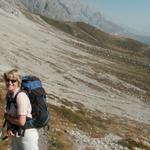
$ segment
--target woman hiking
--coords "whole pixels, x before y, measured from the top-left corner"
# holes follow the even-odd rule
[[[11,150],[39,150],[38,145],[38,139],[39,137],[37,129],[33,128],[25,129],[23,128],[27,120],[27,118],[32,118],[31,109],[32,109],[30,101],[28,97],[25,92],[21,91],[21,76],[19,70],[15,69],[5,72],[3,77],[4,79],[7,91],[6,98],[7,103],[6,108],[5,118],[7,122],[7,136],[12,138],[11,146]]]

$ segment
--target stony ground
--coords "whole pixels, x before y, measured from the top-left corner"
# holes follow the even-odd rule
[[[47,132],[46,128],[45,131],[42,127],[42,129],[39,129],[39,150],[48,150],[48,141]]]
[[[105,136],[102,138],[93,138],[88,136],[84,133],[80,132],[82,131],[77,131],[73,130],[72,131],[68,131],[72,137],[76,144],[77,150],[84,150],[88,148],[94,150],[128,150],[128,148],[126,147],[120,146],[122,145],[117,144],[118,142],[121,138],[122,137],[118,137],[120,136],[110,134]]]

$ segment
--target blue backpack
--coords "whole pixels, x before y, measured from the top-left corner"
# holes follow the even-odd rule
[[[22,79],[21,91],[25,91],[27,94],[30,100],[32,108],[32,119],[28,118],[25,124],[25,128],[40,128],[45,126],[49,124],[48,123],[50,119],[50,113],[48,111],[46,101],[46,93],[39,78],[35,76],[23,76]]]

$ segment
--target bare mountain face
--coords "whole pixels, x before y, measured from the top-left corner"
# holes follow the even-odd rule
[[[115,51],[88,44],[60,31],[44,22],[40,17],[22,10],[23,14],[14,3],[10,3],[6,1],[1,1],[0,4],[0,48],[0,71],[1,75],[10,68],[18,68],[25,74],[31,74],[39,76],[42,80],[48,94],[58,98],[74,102],[78,102],[84,104],[87,109],[98,110],[104,112],[114,114],[136,120],[142,122],[150,123],[150,106],[142,100],[148,101],[149,100],[147,96],[149,89],[149,78],[147,69],[136,66],[131,63],[122,61],[131,54],[126,51]],[[52,103],[59,104],[59,102],[54,99],[49,101]],[[137,56],[139,57],[130,57],[136,59],[144,59],[144,57]]]
[[[87,23],[97,24],[104,24],[105,20],[101,15],[99,12],[94,12],[82,1],[76,0],[72,1],[62,0],[20,0],[23,4],[26,7],[32,12],[41,14],[45,16],[48,16],[57,20],[66,21],[83,21]]]
[[[65,0],[20,0],[24,6],[28,8],[31,12],[42,14],[42,15],[50,17],[57,20],[64,21],[81,21],[95,26],[101,29],[110,33],[115,33],[119,31],[123,31],[124,29],[116,24],[106,20],[101,14],[100,12],[96,12],[91,9],[83,0],[69,0],[71,1]]]

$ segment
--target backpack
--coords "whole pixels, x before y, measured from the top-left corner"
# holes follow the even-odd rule
[[[39,78],[35,76],[26,76],[22,77],[22,82],[21,89],[26,92],[30,100],[32,108],[32,119],[27,120],[26,125],[25,123],[25,128],[31,128],[29,127],[40,128],[46,126],[48,124],[50,117],[50,113],[48,111],[46,101],[46,93]]]
[[[16,95],[13,101],[13,102],[15,105],[16,108],[16,101],[17,95],[21,92],[25,92],[28,96],[31,103],[32,109],[32,118],[27,118],[27,120],[24,126],[25,129],[32,128],[40,128],[45,126],[49,124],[48,123],[50,119],[50,113],[48,111],[46,101],[46,93],[39,78],[35,76],[23,76],[22,78],[22,82],[21,89]],[[7,106],[10,105],[8,101],[7,99]]]

